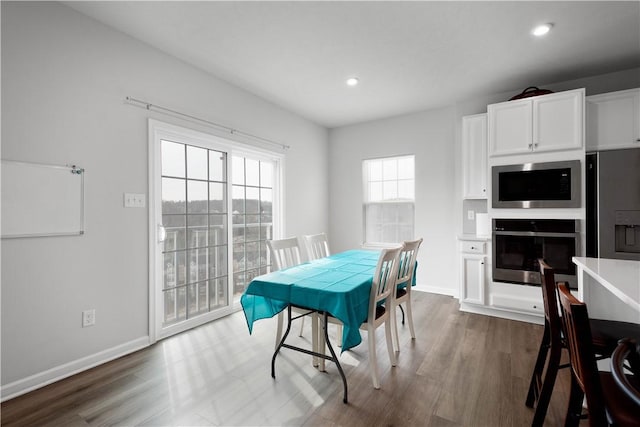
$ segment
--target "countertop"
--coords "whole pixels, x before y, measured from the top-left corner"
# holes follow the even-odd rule
[[[573,257],[573,262],[580,268],[595,279],[618,298],[633,308],[640,313],[640,261],[623,260],[599,258],[577,257]]]
[[[457,236],[458,240],[469,241],[488,241],[492,240],[490,235],[484,236],[477,235],[472,233],[464,233],[466,234],[461,234]]]

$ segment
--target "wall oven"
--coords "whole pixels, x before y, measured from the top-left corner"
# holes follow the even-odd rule
[[[538,258],[543,258],[554,269],[556,281],[568,281],[571,288],[577,289],[576,268],[572,261],[572,257],[579,253],[579,220],[535,219],[493,219],[493,280],[497,282],[503,282],[527,285],[540,285]]]
[[[581,204],[580,196],[581,192],[581,169],[579,160],[497,166],[492,166],[492,208],[579,208]]]

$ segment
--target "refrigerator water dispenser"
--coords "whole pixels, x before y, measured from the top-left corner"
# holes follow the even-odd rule
[[[640,211],[615,211],[615,252],[632,253],[640,253]]]

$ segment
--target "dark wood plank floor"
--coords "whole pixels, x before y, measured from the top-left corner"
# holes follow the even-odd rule
[[[273,349],[275,319],[258,321],[250,337],[241,312],[162,341],[151,347],[3,403],[1,415],[2,426],[164,426],[183,425],[266,426],[270,425],[339,426],[529,426],[533,411],[524,405],[529,379],[542,331],[542,326],[459,312],[457,299],[414,291],[414,315],[417,339],[411,340],[406,326],[401,329],[401,346],[397,367],[391,368],[386,351],[383,327],[378,330],[378,351],[382,385],[380,390],[373,389],[369,373],[366,333],[362,344],[340,356],[349,384],[349,405],[342,404],[342,382],[334,364],[328,363],[326,374],[311,367],[310,356],[284,349],[276,363],[276,380],[270,378],[270,361]],[[546,420],[548,426],[562,425],[568,393],[568,372],[561,370]],[[292,342],[307,344],[311,335],[309,321],[303,338],[295,337]]]

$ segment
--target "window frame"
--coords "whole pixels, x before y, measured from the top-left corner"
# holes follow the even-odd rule
[[[362,160],[362,187],[363,191],[362,210],[362,246],[376,248],[392,246],[404,240],[414,239],[415,232],[415,155],[411,154],[401,155],[364,159]],[[367,217],[368,208],[374,205],[393,205],[397,206],[404,205],[410,205],[412,221],[410,225],[411,229],[410,235],[398,242],[372,241],[368,241],[368,227],[369,223]],[[396,162],[410,158],[413,162],[413,174],[411,179],[413,186],[413,197],[409,198],[384,199],[384,189],[382,191],[382,200],[370,200],[370,188],[369,184],[372,182],[381,182],[384,188],[384,182],[394,181],[397,183],[407,178],[400,179],[396,170],[396,175],[395,179],[389,180],[385,180],[383,175],[381,180],[370,180],[370,162],[378,161],[383,162],[386,160],[395,160]],[[396,236],[402,236],[400,230],[401,224],[396,220],[395,225],[396,230],[395,232]]]

